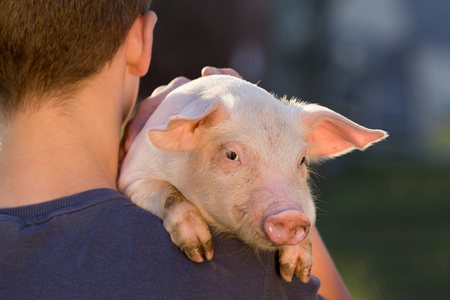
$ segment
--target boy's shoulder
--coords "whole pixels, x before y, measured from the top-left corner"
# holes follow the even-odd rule
[[[275,253],[261,252],[256,253],[240,241],[230,237],[213,235],[215,256],[213,260],[198,264],[191,261],[172,243],[159,218],[134,205],[128,198],[113,190],[101,189],[86,192],[38,205],[14,209],[0,210],[0,276],[0,299],[16,299],[32,295],[49,298],[100,298],[209,299],[218,296],[222,299],[293,298],[303,294],[306,299],[317,299],[317,290],[321,283],[313,276],[310,284],[306,285],[298,281],[288,284],[283,281],[277,271],[277,257]]]

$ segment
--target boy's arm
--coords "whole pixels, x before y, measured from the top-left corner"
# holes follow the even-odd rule
[[[329,300],[346,300],[351,299],[351,297],[324,243],[321,238],[319,233],[316,227],[313,227],[311,231],[312,236],[313,254],[314,261],[312,270],[312,274],[321,280],[321,286],[318,293]]]
[[[145,124],[147,120],[165,98],[171,91],[184,84],[190,81],[188,78],[182,77],[178,77],[173,80],[167,85],[161,86],[155,89],[151,95],[140,103],[137,108],[135,114],[132,119],[130,119],[125,128],[123,137],[121,141],[120,147],[119,160],[119,164],[121,164],[132,143],[138,134]]]

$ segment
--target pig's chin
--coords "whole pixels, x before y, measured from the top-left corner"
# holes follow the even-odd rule
[[[248,244],[253,247],[257,249],[260,249],[274,251],[278,250],[285,245],[278,244],[272,241],[266,236],[263,236],[259,235],[250,240],[246,240],[242,237],[238,237]]]

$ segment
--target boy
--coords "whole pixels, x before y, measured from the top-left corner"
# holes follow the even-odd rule
[[[313,276],[307,286],[296,280],[288,285],[276,272],[276,253],[252,253],[240,241],[223,237],[214,237],[215,257],[213,261],[200,264],[192,263],[172,244],[159,219],[134,205],[116,190],[119,151],[120,129],[135,104],[140,77],[146,73],[150,62],[153,31],[157,18],[149,9],[149,0],[43,0],[39,1],[3,0],[0,4],[0,127],[2,131],[0,135],[0,299],[44,298],[49,299],[121,298],[182,299],[233,298],[250,299],[292,297],[316,299],[320,282]],[[135,122],[151,113],[152,102],[148,100],[142,105]],[[172,86],[156,90],[152,98],[161,99]],[[140,126],[132,123],[128,132],[136,131]],[[327,254],[319,239],[318,246]],[[205,73],[216,70],[206,68]]]

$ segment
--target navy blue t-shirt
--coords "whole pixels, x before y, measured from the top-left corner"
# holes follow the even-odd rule
[[[278,272],[277,254],[272,252],[254,252],[237,239],[220,235],[213,235],[214,260],[201,263],[193,263],[172,243],[159,218],[132,204],[130,200],[116,191],[108,189],[97,189],[40,204],[14,208],[0,209],[0,299],[234,299],[324,299],[316,294],[321,282],[313,276],[309,284],[304,284],[295,277],[292,283],[285,283]]]

